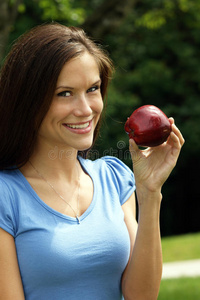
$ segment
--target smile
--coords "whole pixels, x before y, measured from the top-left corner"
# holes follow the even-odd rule
[[[67,126],[74,129],[83,129],[88,127],[90,123],[88,122],[84,124],[74,125],[70,124],[66,124],[66,126]]]
[[[80,122],[79,124],[71,123],[72,124],[68,123],[69,124],[65,123],[62,125],[69,130],[71,132],[77,134],[85,134],[89,133],[92,129],[92,120],[94,119],[91,120],[87,122]]]

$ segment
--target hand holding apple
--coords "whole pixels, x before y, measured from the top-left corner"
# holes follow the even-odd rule
[[[162,186],[175,166],[180,153],[181,148],[184,143],[184,139],[181,133],[174,123],[173,117],[168,119],[158,108],[155,109],[150,106],[143,106],[134,112],[127,121],[125,128],[130,138],[130,151],[132,159],[136,185],[137,194],[142,193],[143,197],[139,197],[141,200],[147,192],[159,194],[161,191]],[[147,146],[149,147],[144,150],[140,150],[138,145]],[[145,121],[144,115],[147,116],[147,120]],[[148,131],[150,127],[152,131]]]

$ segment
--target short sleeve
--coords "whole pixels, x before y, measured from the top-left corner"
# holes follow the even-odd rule
[[[122,206],[125,202],[126,202],[136,189],[135,184],[134,174],[133,174],[132,170],[119,159],[115,157],[109,156],[105,156],[101,158],[106,162],[108,168],[112,175],[112,178],[114,181],[120,197],[120,202]]]
[[[13,236],[15,235],[14,224],[14,216],[12,204],[12,199],[10,191],[8,187],[4,181],[0,179],[0,227],[9,233]]]

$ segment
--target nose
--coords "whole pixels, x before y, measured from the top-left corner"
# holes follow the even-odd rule
[[[92,108],[91,108],[89,100],[87,99],[87,95],[79,95],[76,100],[76,105],[74,109],[74,115],[78,117],[81,116],[90,116],[92,112]]]

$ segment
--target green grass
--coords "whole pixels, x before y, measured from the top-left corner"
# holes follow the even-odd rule
[[[193,234],[189,234],[162,238],[163,259],[164,263],[167,262],[180,261],[185,260],[200,259],[200,233]],[[193,277],[189,278],[183,277],[176,279],[162,279],[161,283],[159,295],[157,300],[200,300],[200,277]]]
[[[177,236],[170,237],[166,237],[162,238],[163,259],[164,262],[168,262],[185,260],[196,259],[200,259],[200,233],[196,233],[194,234],[189,234]],[[199,294],[199,298],[200,300],[200,296]]]
[[[170,279],[162,280],[160,288],[160,294],[159,292],[158,300],[199,300],[200,298],[200,277],[196,277],[194,278],[188,278]]]

